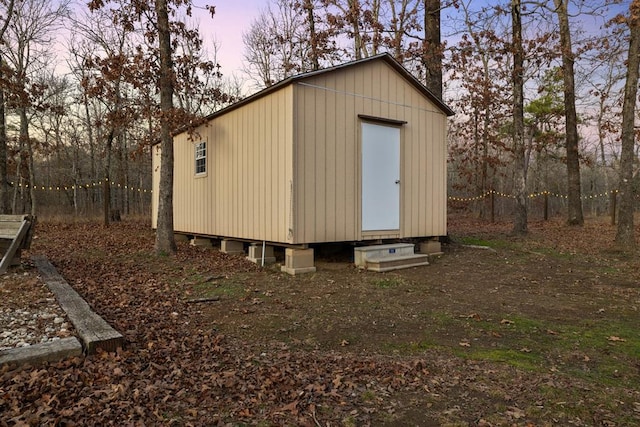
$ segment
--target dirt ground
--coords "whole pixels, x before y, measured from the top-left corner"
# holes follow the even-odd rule
[[[492,224],[471,218],[453,217],[449,219],[450,240],[443,245],[444,255],[431,261],[430,266],[380,273],[359,270],[352,265],[352,247],[324,247],[317,250],[317,273],[292,277],[279,271],[278,264],[262,269],[238,257],[182,244],[176,257],[158,257],[152,254],[153,234],[146,223],[126,221],[106,229],[94,224],[40,224],[31,253],[44,253],[98,312],[127,337],[127,348],[117,355],[103,354],[43,368],[3,372],[0,384],[0,425],[74,423],[105,424],[99,420],[145,425],[294,425],[333,426],[600,425],[640,425],[640,260],[637,253],[618,252],[612,245],[616,229],[604,219],[589,219],[583,228],[566,227],[561,219],[531,223],[528,237],[509,236],[510,223]],[[13,303],[31,298],[14,288]]]

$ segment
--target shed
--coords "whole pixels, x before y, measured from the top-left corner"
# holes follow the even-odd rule
[[[447,235],[446,140],[447,118],[454,112],[387,53],[288,78],[211,115],[191,136],[187,131],[174,135],[174,227],[176,233],[306,248],[309,244],[430,237]],[[153,149],[153,227],[157,218],[160,158],[160,145]]]

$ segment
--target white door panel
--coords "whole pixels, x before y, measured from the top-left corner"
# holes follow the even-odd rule
[[[400,225],[400,129],[396,127],[362,123],[362,231],[389,230],[398,230]]]

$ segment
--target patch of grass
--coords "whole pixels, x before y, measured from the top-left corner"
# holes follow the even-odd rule
[[[466,245],[480,246],[484,246],[492,248],[504,248],[513,246],[513,244],[507,241],[503,240],[489,240],[476,237],[472,236],[463,236],[456,238],[460,243]]]
[[[387,342],[385,343],[381,343],[381,347],[385,352],[396,353],[403,355],[412,355],[421,353],[427,350],[442,347],[433,340],[429,339],[425,339],[417,342],[399,343],[395,342],[391,343]]]
[[[342,420],[342,425],[345,427],[356,427],[357,425],[356,419],[353,416],[349,416]]]
[[[376,279],[372,280],[372,284],[377,287],[384,289],[399,287],[405,283],[403,279],[399,277],[384,277],[386,278]]]
[[[528,371],[546,372],[552,365],[563,374],[586,380],[593,383],[612,386],[640,381],[640,374],[637,368],[637,356],[640,352],[640,332],[637,328],[638,319],[634,316],[617,319],[592,319],[576,323],[569,323],[537,319],[521,315],[505,314],[494,314],[489,318],[479,315],[462,316],[440,312],[425,312],[420,314],[431,327],[420,341],[404,343],[384,343],[384,351],[410,355],[437,348],[447,348],[455,355],[462,358],[507,364]]]
[[[361,400],[364,402],[370,402],[375,401],[376,397],[376,396],[374,392],[370,390],[365,390],[361,395]]]
[[[621,269],[616,267],[610,266],[602,266],[597,269],[600,273],[605,274],[616,274],[621,272]]]
[[[245,285],[241,279],[237,278],[232,278],[217,282],[198,282],[193,287],[193,293],[200,297],[212,297],[216,296],[223,297],[221,296],[230,297],[239,297],[245,294]]]
[[[640,352],[640,332],[634,322],[627,323],[616,320],[602,319],[594,322],[587,322],[579,326],[568,326],[564,328],[565,332],[570,338],[564,341],[564,345],[556,349],[556,356],[562,360],[565,366],[565,370],[572,375],[600,383],[613,386],[618,385],[622,382],[635,382],[640,380],[640,376],[636,364],[637,356]]]
[[[465,357],[480,360],[495,362],[502,362],[520,369],[531,371],[535,371],[539,370],[544,360],[541,354],[531,352],[525,352],[520,350],[508,349],[479,349],[477,350],[472,350],[464,355]]]
[[[576,255],[575,253],[558,251],[557,249],[546,247],[538,247],[533,250],[534,252],[559,260],[570,260],[574,259]]]

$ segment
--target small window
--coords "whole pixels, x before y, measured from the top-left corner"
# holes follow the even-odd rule
[[[206,155],[207,157],[206,148],[206,142],[201,142],[195,145],[195,174],[197,175],[206,173]]]

